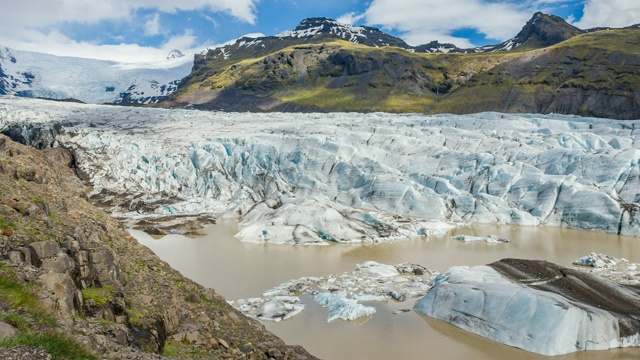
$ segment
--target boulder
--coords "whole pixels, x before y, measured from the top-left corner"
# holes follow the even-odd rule
[[[63,253],[59,253],[57,256],[50,258],[43,259],[41,267],[46,270],[50,272],[57,273],[61,273],[69,275],[70,270],[72,266],[71,260],[67,254]]]
[[[35,252],[40,260],[42,260],[56,256],[60,251],[60,246],[56,242],[52,241],[40,241],[38,242],[34,242],[29,245]]]
[[[529,351],[550,356],[565,354],[583,350],[597,350],[640,345],[640,289],[618,284],[593,274],[563,267],[544,261],[505,259],[486,266],[462,267],[452,267],[437,277],[432,281],[433,288],[414,306],[414,310],[424,315],[445,321],[455,326],[493,340]]]
[[[44,286],[49,292],[47,299],[50,310],[58,312],[59,316],[63,320],[69,325],[73,325],[74,305],[74,297],[76,290],[73,280],[68,275],[59,273],[48,273],[40,276]]]
[[[18,330],[9,324],[2,322],[0,322],[0,340],[3,340],[11,338],[17,334]]]

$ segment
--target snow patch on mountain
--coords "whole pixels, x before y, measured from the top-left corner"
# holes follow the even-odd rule
[[[325,114],[231,113],[127,108],[51,103],[7,97],[0,99],[1,128],[35,143],[58,143],[76,151],[78,168],[90,177],[95,189],[120,204],[116,211],[127,216],[171,215],[206,212],[239,218],[244,228],[238,235],[243,241],[294,244],[322,244],[326,241],[351,243],[385,241],[444,232],[457,223],[488,223],[562,226],[640,236],[640,121],[621,121],[553,115],[511,115],[492,113],[469,115],[412,115],[337,113]],[[36,138],[49,135],[47,142]]]

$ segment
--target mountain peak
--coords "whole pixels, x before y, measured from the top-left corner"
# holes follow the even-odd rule
[[[168,55],[166,58],[167,60],[180,58],[185,56],[181,51],[177,49],[173,49]]]
[[[375,47],[384,46],[395,46],[408,48],[408,45],[402,40],[385,33],[376,28],[365,26],[358,26],[342,23],[332,19],[324,17],[315,17],[302,20],[296,28],[292,31],[286,31],[275,36],[282,38],[310,38],[316,36],[323,36],[339,38],[352,42]]]
[[[545,14],[541,12],[536,12],[517,35],[512,39],[515,44],[521,44],[516,47],[527,48],[538,48],[550,46],[566,40],[572,37],[583,33],[584,31],[567,23],[563,18],[553,15]]]

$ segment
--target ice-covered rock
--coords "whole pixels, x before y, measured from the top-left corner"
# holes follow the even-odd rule
[[[256,315],[258,319],[278,322],[296,315],[303,310],[305,306],[300,301],[299,297],[283,296],[277,296],[263,304]]]
[[[640,121],[620,121],[552,115],[513,115],[489,113],[470,115],[412,115],[337,113],[327,114],[231,113],[108,107],[93,105],[50,103],[36,100],[5,97],[0,98],[0,129],[13,138],[41,147],[61,145],[74,151],[79,172],[91,180],[97,196],[116,205],[113,213],[130,217],[207,213],[240,219],[243,229],[238,235],[243,241],[289,244],[323,244],[327,241],[350,243],[384,241],[444,232],[455,224],[475,222],[510,224],[563,226],[640,236]]]
[[[640,285],[640,276],[639,265],[624,258],[616,258],[605,254],[591,253],[590,254],[580,258],[573,263],[575,265],[579,265],[578,269],[581,270],[591,272],[619,283],[636,286]]]
[[[462,235],[457,235],[452,237],[453,239],[465,242],[475,242],[482,241],[486,242],[490,244],[504,243],[509,242],[509,240],[493,235],[484,236],[478,237],[480,236]]]
[[[390,265],[382,264],[372,261],[368,261],[361,264],[357,265],[355,271],[359,272],[365,276],[375,278],[380,278],[391,277],[399,275],[398,271],[395,266]]]
[[[544,355],[559,355],[584,350],[597,350],[640,345],[640,292],[637,288],[624,286],[595,275],[541,261],[506,259],[486,266],[464,267],[453,267],[434,279],[432,289],[414,307],[415,311],[450,323],[455,326],[499,342]]]
[[[605,254],[592,253],[588,255],[581,257],[573,263],[576,265],[586,266],[596,268],[606,268],[610,269],[615,268],[619,261],[618,259],[612,257]]]
[[[360,304],[355,300],[347,298],[345,292],[341,292],[337,293],[320,293],[313,298],[319,303],[326,307],[328,312],[328,317],[327,321],[330,322],[336,319],[351,320],[371,315],[375,313],[376,309],[373,307]]]

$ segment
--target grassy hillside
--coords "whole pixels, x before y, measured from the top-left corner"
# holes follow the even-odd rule
[[[470,113],[482,111],[561,113],[628,119],[640,117],[640,66],[640,29],[619,29],[586,33],[547,48],[506,52],[463,54],[432,54],[416,53],[394,47],[371,47],[338,40],[315,44],[318,39],[265,53],[255,50],[245,55],[236,53],[233,58],[197,59],[193,73],[183,83],[168,105],[195,104],[203,108],[236,110],[333,111],[368,111],[449,113]]]

